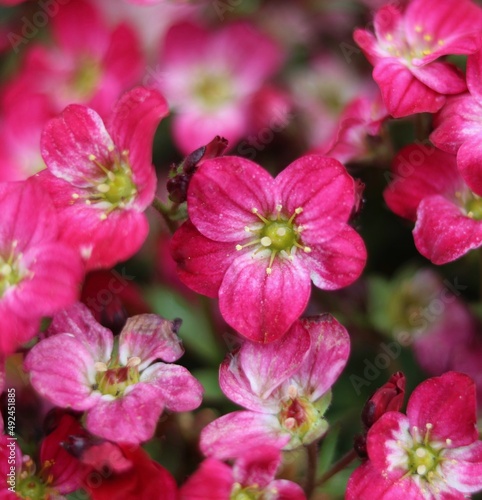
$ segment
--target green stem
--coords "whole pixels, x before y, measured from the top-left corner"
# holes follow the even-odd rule
[[[307,446],[306,445],[307,461],[307,474],[304,489],[306,497],[309,499],[314,490],[316,485],[315,480],[317,468],[318,458],[318,442],[314,442]]]
[[[320,486],[326,482],[339,472],[345,469],[352,461],[356,459],[358,455],[356,453],[354,449],[352,449],[338,461],[327,471],[320,477],[315,486]]]
[[[155,197],[152,203],[152,207],[161,215],[165,222],[172,235],[177,228],[177,226],[170,216],[171,215],[171,211],[162,201]]]

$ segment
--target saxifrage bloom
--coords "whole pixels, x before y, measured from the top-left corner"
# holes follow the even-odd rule
[[[395,410],[384,413],[373,425],[368,432],[367,439],[368,461],[355,470],[347,484],[346,500],[370,500],[374,498],[381,500],[461,500],[482,487],[482,441],[478,440],[475,385],[472,379],[466,375],[455,372],[448,372],[442,376],[429,379],[423,382],[413,391],[407,406],[407,416]]]
[[[303,312],[309,299],[311,290],[310,279],[320,289],[331,290],[349,285],[361,274],[366,260],[366,250],[362,239],[348,222],[356,201],[355,183],[342,164],[336,160],[316,155],[307,155],[292,163],[274,179],[268,172],[255,163],[240,157],[230,156],[208,160],[202,164],[192,178],[188,190],[188,211],[190,219],[174,235],[172,249],[181,280],[196,292],[213,297],[218,296],[221,314],[230,325],[245,337],[258,342],[270,342],[280,338]]]
[[[130,257],[138,251],[148,234],[148,221],[143,213],[153,200],[156,187],[156,174],[151,162],[153,137],[160,120],[168,114],[167,102],[158,91],[137,87],[123,95],[115,107],[109,123],[106,127],[95,110],[79,105],[69,105],[61,115],[49,121],[42,135],[41,147],[42,155],[48,168],[37,174],[37,178],[50,193],[59,212],[63,240],[77,247],[85,260],[88,269],[113,267],[116,263]]]
[[[176,361],[183,353],[180,339],[176,335],[178,324],[152,314],[139,315],[129,319],[115,342],[112,332],[97,323],[86,306],[80,303],[55,316],[46,337],[31,349],[25,360],[25,368],[30,374],[31,382],[36,391],[58,406],[86,412],[86,428],[98,436],[121,443],[136,444],[149,439],[153,436],[158,419],[165,408],[174,411],[187,411],[197,408],[201,404],[203,390],[201,384],[183,367],[154,360],[161,359],[168,362]]]

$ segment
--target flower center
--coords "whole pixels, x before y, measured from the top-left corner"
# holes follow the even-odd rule
[[[300,235],[303,228],[301,225],[296,226],[294,222],[295,217],[302,213],[303,209],[300,207],[296,209],[292,215],[288,218],[282,213],[282,207],[278,204],[276,213],[269,218],[261,215],[256,207],[251,210],[260,220],[262,224],[257,227],[245,227],[245,231],[255,236],[248,243],[235,245],[238,251],[250,246],[256,245],[254,256],[263,250],[268,257],[269,254],[269,262],[265,272],[270,275],[272,271],[272,265],[276,256],[292,260],[297,248],[301,249],[305,252],[311,252],[310,248],[302,244]]]
[[[441,455],[443,450],[442,445],[430,441],[430,433],[433,425],[427,422],[425,435],[421,436],[417,427],[412,427],[412,435],[414,444],[412,448],[407,450],[409,474],[413,475],[417,475],[429,483],[440,478],[437,468],[444,459]],[[448,445],[451,440],[447,440]]]
[[[233,87],[231,82],[227,75],[219,74],[204,74],[196,80],[194,88],[194,94],[205,108],[211,110],[222,107],[226,103],[233,99]]]
[[[129,358],[126,366],[120,366],[116,361],[112,362],[108,365],[102,362],[98,362],[94,365],[97,372],[96,377],[96,382],[93,389],[98,390],[103,394],[113,396],[114,398],[121,397],[124,393],[127,387],[139,382],[140,379],[138,366],[141,362],[140,358],[136,357]]]
[[[235,483],[231,492],[229,500],[261,500],[263,497],[263,493],[256,484],[254,485],[243,488],[241,484]]]
[[[46,461],[40,471],[36,475],[36,465],[30,457],[25,456],[21,472],[17,477],[17,482],[15,491],[18,497],[28,500],[42,500],[57,497],[57,492],[51,486],[53,479],[52,475],[48,473],[48,469],[53,465],[53,461]]]
[[[120,155],[112,149],[112,159],[108,159],[109,166],[104,165],[95,155],[91,154],[89,158],[102,173],[101,177],[94,179],[87,179],[90,185],[85,196],[74,193],[72,196],[74,200],[81,198],[85,199],[85,203],[89,205],[96,204],[102,211],[100,218],[104,221],[110,213],[118,208],[125,208],[137,193],[137,189],[132,179],[132,172],[128,160],[128,151],[123,151]]]
[[[72,88],[77,95],[82,98],[87,98],[92,95],[92,94],[97,87],[101,74],[101,69],[98,62],[88,57],[84,57],[78,66],[72,78]]]
[[[6,293],[8,289],[16,285],[21,282],[24,277],[29,273],[24,270],[22,270],[19,261],[21,256],[16,254],[15,249],[18,242],[14,241],[12,244],[10,252],[7,257],[0,256],[0,298]]]

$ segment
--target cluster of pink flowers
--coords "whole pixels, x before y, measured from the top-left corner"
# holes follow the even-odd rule
[[[44,1],[0,0],[9,15],[0,30],[11,45],[0,44],[6,62],[0,89],[0,213],[0,390],[2,394],[0,449],[0,499],[65,499],[72,493],[95,499],[302,500],[317,497],[352,500],[449,500],[466,498],[482,489],[482,449],[476,417],[482,405],[482,326],[472,298],[471,258],[482,245],[482,80],[482,7],[471,0],[352,1],[356,14],[286,0],[258,2],[158,0]],[[465,286],[442,277],[434,268],[455,261]],[[431,265],[396,268],[413,239],[412,257],[429,259]],[[361,74],[363,64],[348,66],[355,53],[373,66],[372,77]],[[330,43],[343,51],[345,62],[326,49]],[[383,386],[382,371],[397,371]],[[414,388],[402,413],[406,386]],[[365,14],[366,27],[353,30]],[[27,424],[20,415],[28,410],[32,416]],[[345,481],[329,482],[341,471]]]

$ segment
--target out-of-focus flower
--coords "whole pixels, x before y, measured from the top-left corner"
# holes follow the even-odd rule
[[[229,24],[214,32],[210,32],[197,25],[185,22],[171,27],[166,36],[161,53],[158,82],[153,82],[166,96],[171,106],[177,113],[173,120],[173,136],[177,146],[186,154],[207,143],[216,135],[224,135],[232,146],[249,131],[250,98],[280,66],[282,54],[278,46],[248,23]]]
[[[476,402],[474,382],[466,375],[455,372],[449,372],[441,376],[423,381],[413,392],[407,404],[407,415],[394,411],[385,412],[373,425],[368,432],[367,439],[368,461],[356,469],[347,483],[346,500],[368,500],[374,498],[385,500],[402,500],[408,498],[416,500],[461,499],[482,488],[482,442],[478,440],[476,421]]]
[[[463,74],[453,65],[447,62],[435,61],[440,57],[451,54],[472,54],[480,48],[482,41],[480,33],[482,26],[482,8],[469,0],[446,0],[442,2],[435,0],[412,0],[403,11],[396,5],[385,5],[378,10],[374,19],[375,35],[364,29],[357,29],[354,34],[355,40],[374,67],[373,78],[379,86],[388,112],[396,118],[422,112],[436,112],[442,107],[448,94],[457,94],[467,90]]]
[[[338,161],[317,155],[307,155],[292,163],[274,179],[258,165],[246,159],[228,156],[206,161],[193,176],[188,191],[188,211],[190,219],[175,233],[172,244],[173,257],[178,262],[180,279],[196,292],[219,298],[220,311],[227,322],[242,335],[257,342],[271,342],[281,337],[302,313],[309,299],[311,289],[310,280],[321,289],[331,290],[350,285],[361,273],[366,261],[366,250],[362,239],[347,223],[355,203],[355,182]]]
[[[198,470],[194,473],[180,489],[180,500],[197,500],[208,499],[224,500],[248,498],[268,498],[272,500],[302,500],[306,498],[301,487],[297,484],[287,480],[275,480],[275,475],[281,463],[281,451],[277,448],[265,445],[261,445],[248,451],[237,459],[233,468],[218,460],[209,458],[201,463]]]
[[[299,320],[282,339],[267,345],[259,345],[246,341],[237,352],[228,356],[220,367],[220,385],[224,393],[232,400],[247,409],[222,416],[205,427],[201,435],[200,447],[205,455],[220,459],[236,457],[256,448],[263,443],[268,443],[280,449],[293,449],[319,439],[329,427],[324,414],[331,400],[331,387],[342,371],[348,358],[350,346],[349,336],[344,327],[328,314],[323,316]]]
[[[40,321],[42,317],[51,315],[72,304],[77,300],[84,269],[76,250],[59,240],[59,226],[56,213],[50,197],[32,180],[0,184],[0,211],[3,215],[0,233],[0,315],[1,319],[0,332],[0,355],[13,353],[15,349],[35,336],[40,326]]]
[[[198,407],[201,402],[203,389],[199,383],[184,367],[153,361],[160,359],[171,363],[176,360],[184,353],[176,333],[180,323],[165,320],[155,315],[141,315],[129,318],[116,343],[111,332],[97,323],[86,306],[80,303],[54,318],[49,335],[32,348],[25,360],[25,368],[30,374],[31,382],[36,391],[58,406],[87,412],[86,427],[93,434],[115,442],[135,444],[148,440],[153,436],[158,419],[165,408],[174,411],[187,411]]]
[[[396,157],[393,164],[393,178],[389,186],[385,189],[384,196],[386,203],[396,214],[416,222],[413,232],[415,244],[419,252],[435,264],[440,265],[457,259],[471,250],[482,246],[482,205],[480,197],[482,193],[482,183],[476,191],[471,191],[458,171],[455,156],[428,146],[412,145],[403,149]]]
[[[122,97],[114,109],[107,128],[94,110],[80,105],[69,105],[60,116],[49,121],[42,135],[41,151],[48,169],[37,174],[36,178],[51,195],[59,212],[62,239],[78,249],[86,262],[87,269],[108,268],[136,253],[148,235],[148,220],[143,213],[153,200],[156,187],[156,174],[151,162],[153,137],[159,121],[168,114],[167,103],[157,91],[137,86]]]

